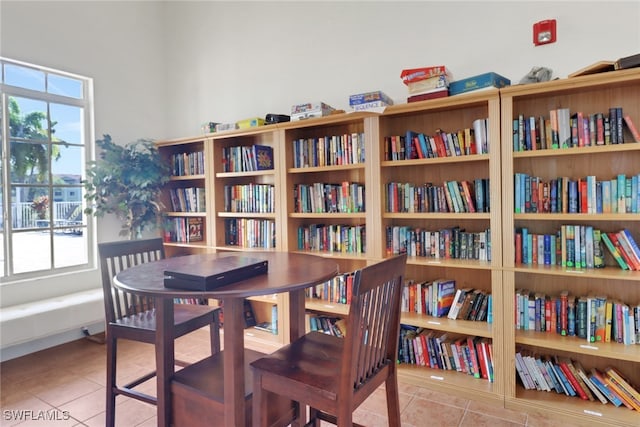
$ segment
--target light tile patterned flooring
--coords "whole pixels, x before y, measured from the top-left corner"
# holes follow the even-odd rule
[[[105,426],[105,346],[83,339],[5,362],[0,365],[0,426]],[[573,427],[568,424],[504,409],[498,406],[460,398],[418,387],[400,383],[400,398],[402,423],[403,427],[471,426],[475,427],[484,426],[499,427],[505,426]],[[154,363],[152,346],[126,341],[119,341],[119,359],[126,362],[121,365],[119,374],[126,378],[150,370]],[[151,427],[156,425],[155,407],[124,397],[117,397],[116,425],[126,427]],[[387,425],[385,395],[383,390],[377,390],[356,412],[355,421],[365,425],[375,427]],[[176,344],[176,358],[187,361],[194,361],[206,356],[208,348],[208,331],[200,330],[178,340]],[[142,387],[155,395],[155,383],[151,381]]]

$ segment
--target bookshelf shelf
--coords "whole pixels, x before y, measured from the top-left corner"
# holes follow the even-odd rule
[[[574,419],[579,418],[586,425],[611,426],[632,426],[637,425],[638,412],[615,406],[610,404],[604,405],[599,402],[584,401],[578,398],[561,395],[554,392],[538,392],[530,390],[526,390],[519,386],[516,394],[518,407],[533,414],[543,415],[547,415],[551,412],[568,419]],[[513,399],[508,398],[506,402],[508,407],[513,401]]]
[[[170,181],[183,181],[200,180],[204,180],[206,175],[202,174],[193,174],[193,175],[173,176],[170,177]]]
[[[492,264],[487,261],[456,259],[435,259],[420,257],[407,257],[407,264],[410,265],[445,268],[448,267],[459,269],[467,269],[490,270],[493,268]]]
[[[564,336],[560,336],[554,333],[547,333],[531,331],[516,331],[517,341],[520,344],[567,352],[574,354],[581,354],[606,358],[623,360],[631,362],[640,363],[640,350],[635,346],[626,345],[619,343],[603,343],[599,342],[593,343],[586,342],[586,340],[575,337]]]
[[[496,389],[495,383],[491,383],[485,380],[477,379],[463,373],[418,367],[402,364],[398,365],[398,375],[401,382],[428,388],[432,390],[437,391],[464,398],[471,396],[475,399],[494,403],[503,401]]]
[[[426,219],[442,219],[451,221],[452,219],[465,220],[465,219],[472,220],[490,220],[490,213],[393,213],[385,212],[382,214],[384,219],[403,219],[407,220]]]
[[[470,155],[452,156],[440,158],[410,159],[397,161],[391,160],[386,160],[381,162],[381,167],[396,167],[419,166],[454,163],[479,162],[485,162],[489,160],[489,154],[472,154]]]
[[[567,213],[563,214],[547,213],[518,213],[513,215],[515,220],[556,221],[583,221],[587,222],[602,221],[618,221],[622,222],[631,221],[640,221],[640,216],[636,213],[620,213],[606,214],[600,213],[596,214],[578,213]]]
[[[269,170],[250,171],[240,172],[218,172],[215,174],[216,178],[230,178],[251,177],[267,175],[275,175],[275,170],[271,169]]]
[[[218,212],[216,216],[223,218],[261,218],[274,219],[277,217],[276,213],[255,213],[233,212]]]
[[[541,275],[561,276],[567,278],[575,277],[590,278],[601,280],[624,280],[630,282],[640,282],[640,273],[635,271],[622,270],[615,266],[610,266],[600,269],[569,269],[556,266],[532,265],[519,265],[516,267],[506,267],[504,271],[511,271],[517,273],[525,273]]]
[[[321,173],[335,171],[342,171],[364,169],[364,163],[356,163],[354,164],[336,165],[315,167],[289,168],[287,172],[291,174]]]
[[[411,313],[402,313],[401,320],[402,323],[420,327],[439,331],[450,332],[457,334],[485,337],[490,338],[493,336],[492,329],[492,325],[486,322],[478,321],[453,320],[445,317],[435,317],[421,314]]]
[[[169,211],[171,212],[166,212],[162,213],[166,216],[171,217],[203,217],[203,218],[207,216],[206,212],[173,212]]]

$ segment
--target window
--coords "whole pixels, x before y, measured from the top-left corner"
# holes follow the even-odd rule
[[[86,165],[93,151],[93,127],[92,79],[37,66],[0,58],[1,73],[0,88],[1,105],[0,114],[1,133],[0,170],[0,232],[3,241],[0,250],[0,280],[5,281],[21,278],[44,276],[54,273],[87,268],[90,262],[90,249],[94,245],[89,221],[83,213],[84,207],[82,181]]]

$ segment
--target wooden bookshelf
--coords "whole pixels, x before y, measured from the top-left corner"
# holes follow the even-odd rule
[[[536,413],[552,412],[577,424],[618,425],[630,426],[638,423],[638,413],[612,404],[604,405],[550,392],[526,390],[516,381],[515,354],[517,347],[543,354],[564,356],[580,362],[587,371],[591,368],[603,369],[608,366],[614,366],[624,373],[634,384],[640,383],[640,346],[614,343],[590,342],[583,338],[543,332],[516,330],[514,323],[514,294],[519,288],[554,296],[566,289],[572,296],[601,295],[633,305],[640,303],[640,272],[620,270],[605,248],[605,267],[601,269],[569,268],[559,266],[515,264],[514,240],[515,230],[524,227],[534,233],[553,233],[565,224],[588,225],[603,231],[618,231],[623,228],[629,229],[636,238],[640,236],[640,213],[514,213],[514,173],[524,173],[550,180],[562,176],[574,179],[595,175],[597,180],[610,180],[618,174],[634,175],[640,173],[640,144],[635,143],[625,128],[624,144],[514,152],[512,141],[512,122],[520,116],[549,117],[551,109],[568,108],[572,114],[579,111],[586,115],[598,113],[608,114],[610,107],[620,107],[636,121],[640,121],[640,73],[635,69],[506,88],[501,91],[502,130],[503,210],[502,216],[504,244],[503,275],[504,296],[505,400],[506,407]]]
[[[459,396],[468,396],[493,402],[503,400],[501,329],[493,326],[501,321],[502,289],[501,285],[500,160],[500,103],[498,89],[472,94],[389,107],[382,115],[371,119],[371,126],[375,131],[375,160],[373,172],[375,187],[380,189],[375,206],[378,219],[377,228],[380,238],[376,239],[372,252],[382,257],[390,255],[385,241],[388,227],[403,227],[433,231],[459,227],[475,234],[491,229],[491,260],[470,259],[413,255],[408,258],[406,278],[418,281],[442,279],[455,279],[457,288],[471,287],[493,295],[493,324],[482,321],[454,320],[409,312],[402,314],[402,323],[454,337],[466,336],[488,338],[493,342],[494,382],[473,377],[464,373],[403,364],[398,365],[401,381],[428,387]],[[416,186],[428,182],[441,187],[445,181],[472,181],[476,179],[489,179],[490,212],[446,211],[410,212],[390,212],[387,206],[387,184],[392,183],[409,183]],[[488,118],[488,152],[465,152],[464,145],[459,155],[454,155],[455,151],[445,157],[393,160],[387,158],[389,150],[385,145],[390,137],[405,136],[408,130],[433,137],[437,130],[450,134],[473,128],[473,121]]]

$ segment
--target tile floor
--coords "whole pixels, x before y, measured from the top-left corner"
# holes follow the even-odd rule
[[[5,362],[0,365],[0,426],[104,426],[105,420],[105,371],[106,359],[104,346],[83,339]],[[400,383],[402,427],[495,426],[554,426],[573,427],[566,424],[509,410],[480,402],[459,398]],[[156,425],[155,407],[124,397],[118,397],[116,422],[119,427],[151,427]],[[119,358],[129,361],[120,370],[120,374],[129,378],[138,373],[145,372],[154,365],[152,346],[122,340],[119,349]],[[386,408],[384,390],[379,390],[357,410],[355,421],[368,426],[386,426]],[[194,361],[206,356],[208,347],[208,331],[200,330],[178,340],[176,344],[176,357],[181,360]],[[144,385],[144,389],[155,394],[155,383],[151,382]]]

